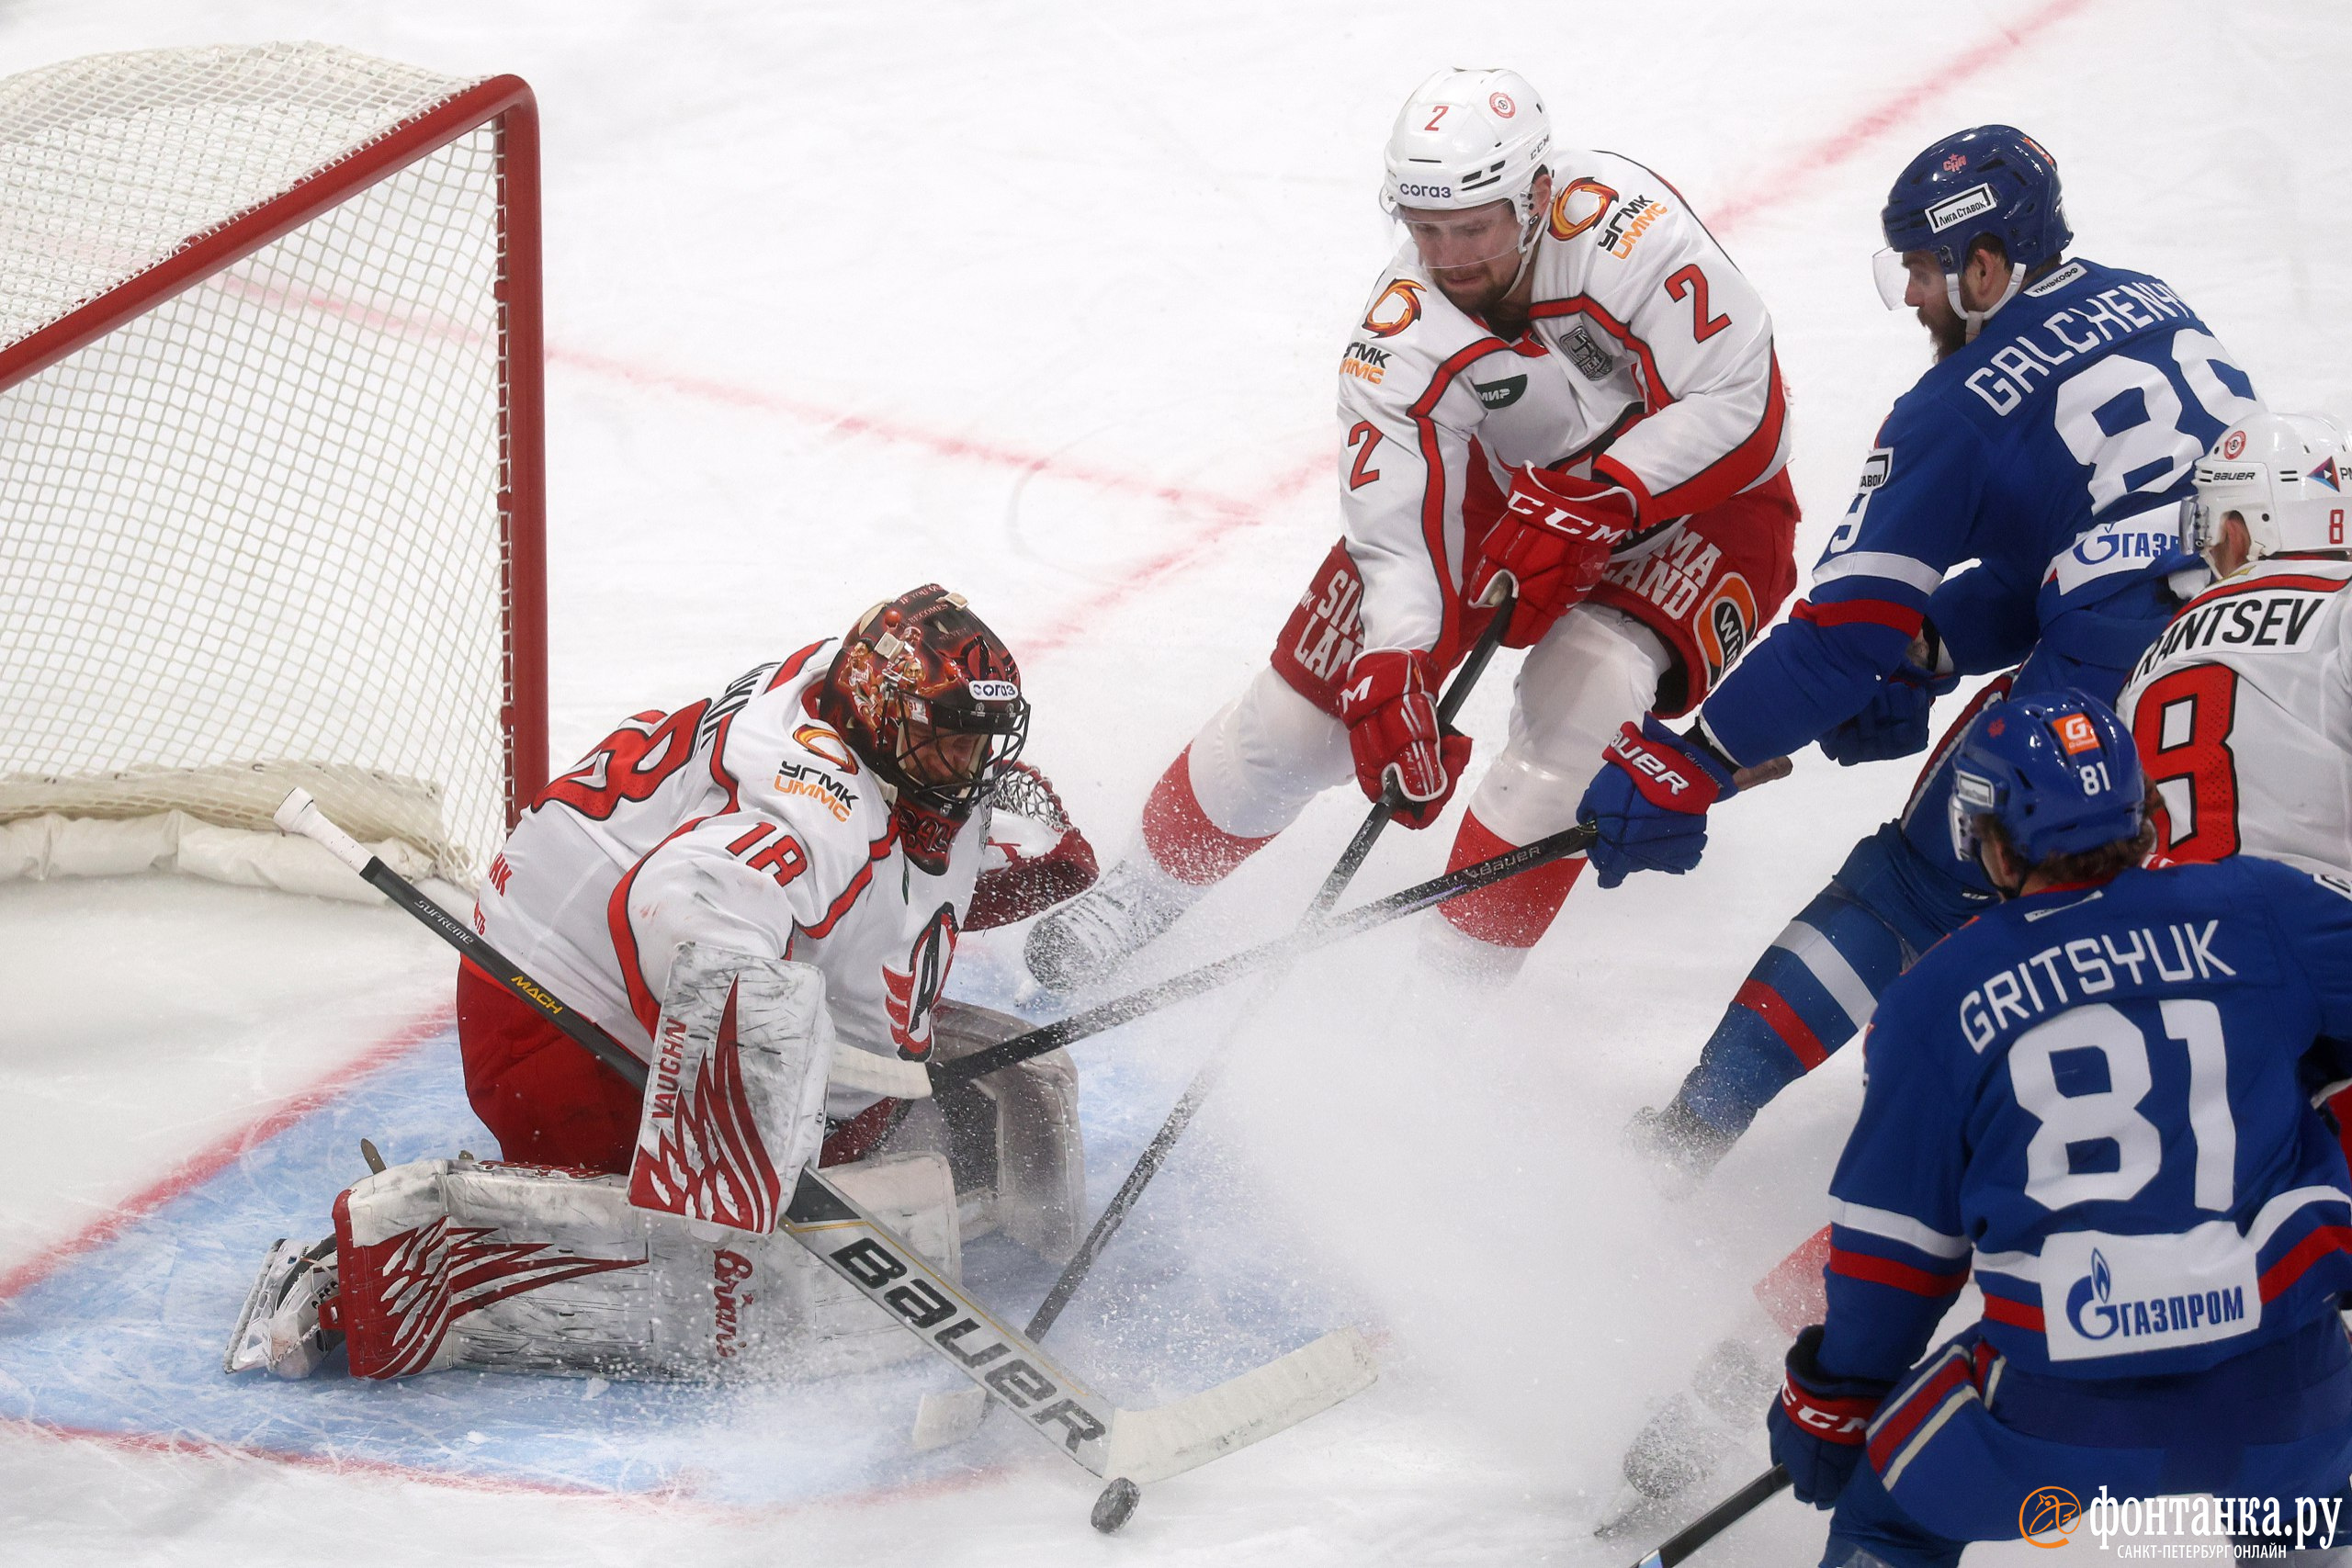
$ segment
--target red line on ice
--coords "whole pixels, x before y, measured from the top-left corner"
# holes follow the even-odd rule
[[[876,415],[859,414],[720,379],[636,365],[616,358],[549,344],[549,364],[727,405],[770,410],[849,435],[911,446],[944,458],[969,461],[1057,479],[1212,515],[1214,522],[1190,534],[1184,542],[1121,572],[1118,579],[1065,614],[1053,627],[1023,637],[1023,654],[1054,652],[1095,629],[1102,616],[1210,556],[1236,532],[1263,524],[1275,507],[1295,496],[1328,469],[1329,457],[1321,456],[1270,481],[1255,502],[920,426]],[[1707,215],[1715,229],[1728,233],[1752,216],[1791,201],[1810,177],[1845,163],[1878,138],[1973,76],[2024,50],[2053,25],[2091,6],[2094,0],[2052,0],[1944,65],[1883,98],[1829,135],[1803,147],[1779,166],[1790,171],[1770,186],[1715,205]]]
[[[1992,37],[1884,98],[1833,133],[1801,149],[1783,164],[1792,175],[1751,195],[1716,204],[1707,215],[1713,228],[1728,232],[1754,214],[1783,204],[1794,195],[1806,178],[1846,163],[1876,138],[1927,107],[1962,83],[2023,50],[2053,25],[2087,7],[2094,0],[2052,0],[2014,25],[2004,26]]]
[[[288,1099],[279,1101],[254,1121],[226,1134],[180,1163],[165,1178],[128,1198],[77,1234],[50,1246],[0,1277],[0,1303],[8,1301],[45,1279],[69,1259],[99,1247],[167,1202],[208,1180],[253,1148],[343,1093],[353,1083],[446,1030],[450,1022],[447,1008],[436,1007],[404,1024],[356,1057]]]
[[[642,1492],[623,1492],[571,1482],[482,1474],[340,1454],[326,1454],[181,1435],[82,1427],[22,1417],[0,1416],[0,1431],[54,1440],[89,1444],[123,1452],[171,1458],[255,1461],[330,1475],[418,1483],[454,1490],[559,1497],[670,1510],[680,1508],[737,1519],[764,1519],[815,1509],[860,1508],[967,1490],[1008,1474],[1012,1466],[993,1463],[929,1479],[891,1484],[833,1497],[790,1505],[738,1505],[697,1498],[681,1488],[657,1488]]]

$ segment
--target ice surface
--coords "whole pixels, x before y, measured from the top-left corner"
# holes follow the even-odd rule
[[[1167,757],[1253,669],[1334,528],[1332,364],[1387,245],[1373,200],[1378,143],[1402,95],[1438,64],[1509,62],[1545,88],[1565,140],[1617,148],[1661,170],[1707,215],[1772,306],[1792,395],[1807,558],[1840,511],[1875,423],[1925,361],[1918,328],[1878,309],[1866,269],[1886,179],[1929,138],[1984,118],[2023,124],[2061,158],[2082,253],[2165,276],[2282,405],[2352,412],[2346,144],[2331,111],[2352,12],[2307,5],[2007,0],[1973,10],[1811,3],[1534,7],[1507,3],[814,5],[18,0],[0,26],[0,71],[107,50],[312,36],[455,73],[514,70],[540,91],[547,141],[554,750],[571,756],[628,712],[694,698],[915,581],[949,581],[1013,639],[1040,704],[1032,751],[1108,853]],[[447,1021],[447,956],[392,911],[164,882],[1,887],[0,1200],[0,1550],[11,1562],[711,1562],[1623,1563],[1642,1544],[1589,1540],[1623,1445],[1734,1312],[1751,1280],[1811,1229],[1858,1085],[1843,1061],[1776,1104],[1697,1200],[1669,1204],[1617,1152],[1623,1117],[1668,1093],[1753,955],[1908,784],[1904,764],[1842,772],[1808,753],[1794,778],[1724,812],[1702,874],[1577,896],[1506,1006],[1461,1011],[1409,987],[1411,933],[1392,931],[1317,958],[1262,1010],[1180,1162],[1050,1342],[1129,1399],[1161,1399],[1345,1317],[1384,1334],[1382,1382],[1295,1431],[1156,1488],[1115,1542],[1085,1529],[1086,1479],[1009,1431],[937,1461],[891,1457],[912,1381],[688,1409],[674,1392],[428,1379],[406,1390],[198,1386],[268,1225],[229,1235],[223,1194],[302,1212],[353,1171],[353,1136],[397,1124],[396,1156],[461,1134],[446,1053],[424,1041]],[[1238,1003],[1227,997],[1080,1048],[1101,1192]],[[1156,963],[1170,969],[1286,926],[1358,816],[1336,795],[1216,895]],[[1733,1567],[1811,1562],[1822,1519],[1782,1498],[1699,1559]],[[1443,836],[1390,834],[1358,885],[1374,894],[1437,870]],[[1001,998],[1014,942],[969,943],[957,983]],[[50,1351],[113,1364],[121,1378],[27,1379]],[[1500,667],[1467,716],[1490,748],[1507,700]],[[142,1330],[112,1337],[59,1310],[107,1322],[150,1303]],[[381,1394],[376,1426],[325,1416]]]

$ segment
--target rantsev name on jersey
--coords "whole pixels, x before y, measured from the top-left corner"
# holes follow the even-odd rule
[[[1769,313],[1758,296],[1669,186],[1639,164],[1612,153],[1562,152],[1555,172],[1556,193],[1534,248],[1529,329],[1510,344],[1446,299],[1408,242],[1381,279],[1342,357],[1340,412],[1348,431],[1340,463],[1348,547],[1364,581],[1362,647],[1433,649],[1451,632],[1464,560],[1464,501],[1474,481],[1507,491],[1512,468],[1589,465],[1594,479],[1623,485],[1639,503],[1639,525],[1623,549],[1645,554],[1668,542],[1667,526],[1775,475],[1787,460],[1788,428]]]
[[[2208,861],[2243,852],[2279,860],[2310,871],[2352,875],[2352,562],[2288,557],[2256,561],[2191,601],[2143,656],[2118,705],[2162,799],[2159,848],[2175,860]]]
[[[930,1050],[932,1021],[977,877],[989,815],[984,807],[958,832],[944,874],[928,874],[901,853],[890,800],[840,734],[816,717],[813,695],[836,647],[831,638],[746,673],[718,696],[671,714],[641,713],[605,740],[581,767],[557,780],[517,828],[481,888],[476,926],[489,940],[639,1052],[648,1054],[672,953],[683,939],[814,964],[825,973],[834,1022],[844,1043],[919,1060]],[[827,1105],[834,1117],[851,1116],[875,1097],[836,1087]]]

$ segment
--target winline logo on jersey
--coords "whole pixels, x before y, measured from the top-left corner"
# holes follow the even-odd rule
[[[2038,1548],[2055,1549],[2073,1544],[2085,1528],[2101,1551],[2120,1558],[2234,1562],[2284,1560],[2290,1552],[2325,1551],[2337,1542],[2344,1504],[2343,1497],[2283,1499],[2201,1495],[2117,1498],[2104,1486],[2085,1504],[2065,1487],[2043,1486],[2029,1495],[2019,1507],[2018,1527],[2022,1540]]]

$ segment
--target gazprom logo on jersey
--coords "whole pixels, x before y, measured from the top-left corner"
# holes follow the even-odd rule
[[[1939,232],[1968,219],[1994,209],[1998,204],[1991,185],[1987,183],[1972,187],[1928,208],[1927,214],[1931,231]]]
[[[2043,1248],[2040,1269],[2047,1303],[2057,1281],[2064,1281],[2063,1309],[2044,1320],[2052,1359],[2071,1360],[2177,1348],[2224,1339],[2253,1331],[2261,1313],[2255,1251],[2233,1224],[2213,1221],[2180,1235],[2123,1237],[2085,1231],[2053,1235]]]
[[[2109,521],[2087,532],[2070,548],[2052,558],[2046,581],[2054,581],[2061,594],[2070,593],[2084,584],[2110,574],[2145,568],[2180,550],[2180,510],[2177,503]]]

